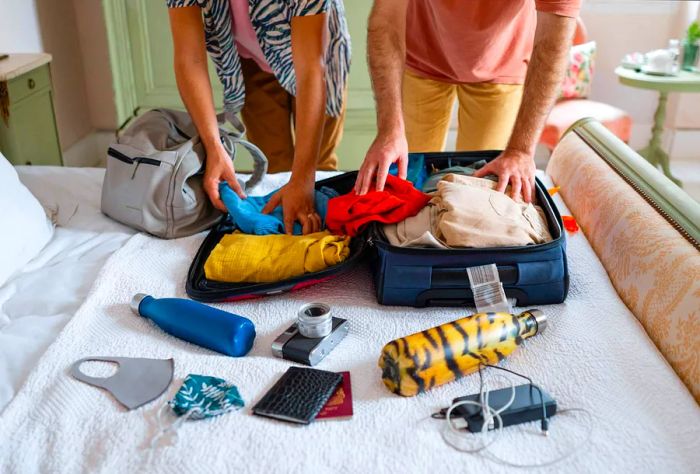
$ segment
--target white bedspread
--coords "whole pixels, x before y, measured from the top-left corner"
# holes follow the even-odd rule
[[[85,168],[42,166],[17,166],[20,179],[53,218],[56,228],[51,241],[24,269],[0,288],[0,413],[13,397],[43,353],[81,306],[107,258],[124,244],[136,231],[103,215],[100,210],[101,188],[105,170],[101,168]],[[289,172],[267,176],[252,194],[256,195],[265,194],[277,188],[289,179]],[[316,179],[322,179],[335,173],[319,172]]]
[[[147,292],[157,296],[184,296],[186,272],[203,235],[168,242],[138,234],[108,260],[83,306],[44,355],[21,390],[0,417],[0,472],[359,472],[498,472],[510,469],[481,457],[457,453],[445,445],[439,434],[442,424],[428,416],[457,396],[477,391],[476,375],[408,400],[389,393],[383,386],[376,363],[381,347],[389,340],[466,315],[467,310],[383,307],[376,304],[368,269],[364,266],[336,279],[294,294],[219,306],[251,318],[259,334],[251,354],[241,359],[228,358],[171,337],[132,313],[127,305],[134,292]],[[566,304],[543,307],[551,321],[545,333],[529,340],[503,364],[507,367],[529,375],[556,398],[561,409],[580,406],[595,414],[592,440],[574,457],[548,470],[555,472],[694,472],[700,464],[700,408],[616,294],[594,253],[580,232],[569,240],[571,290]],[[324,370],[351,370],[356,413],[350,421],[318,421],[305,428],[250,415],[249,409],[291,364],[271,357],[270,343],[287,325],[302,302],[323,301],[331,305],[336,315],[350,320],[350,335],[318,367]],[[66,370],[75,360],[90,355],[175,358],[176,379],[167,395],[140,409],[127,413],[107,393],[71,379]],[[249,408],[209,420],[185,422],[177,439],[156,452],[152,466],[146,466],[148,441],[155,431],[154,415],[189,372],[219,376],[237,384]],[[572,414],[553,418],[548,439],[538,434],[537,423],[507,429],[495,449],[500,455],[517,462],[545,461],[585,437],[585,417]]]
[[[24,269],[0,288],[0,412],[12,398],[43,353],[83,303],[102,266],[110,255],[124,244],[136,232],[109,219],[100,212],[100,195],[104,169],[22,166],[16,168],[22,181],[52,216],[57,226],[51,241]]]

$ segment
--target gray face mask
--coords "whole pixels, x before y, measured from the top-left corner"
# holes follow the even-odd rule
[[[130,410],[137,408],[157,398],[164,393],[172,381],[174,369],[174,359],[157,359],[118,357],[105,357],[97,356],[82,359],[76,362],[71,366],[70,373],[76,379],[91,385],[107,390],[123,405]],[[105,378],[88,376],[80,370],[80,365],[89,361],[115,362],[119,365],[118,371],[113,375]]]

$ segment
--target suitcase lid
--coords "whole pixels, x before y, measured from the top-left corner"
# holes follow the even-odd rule
[[[274,295],[303,288],[330,279],[346,272],[354,267],[364,255],[367,247],[367,240],[364,234],[352,239],[349,257],[341,263],[330,267],[318,272],[305,274],[300,276],[276,282],[260,283],[228,283],[209,280],[204,275],[204,265],[211,252],[224,235],[232,232],[235,228],[227,214],[211,230],[198,250],[188,272],[186,284],[186,292],[194,300],[205,302],[212,302],[233,301]],[[337,190],[341,195],[350,192],[355,182],[357,171],[345,173],[315,183],[315,188],[319,189],[324,186]]]

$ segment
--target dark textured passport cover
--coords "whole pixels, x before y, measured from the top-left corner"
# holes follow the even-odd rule
[[[291,367],[263,397],[253,408],[253,414],[296,423],[309,424],[316,416],[336,390],[343,378],[341,374],[316,369],[295,367]]]
[[[316,419],[346,419],[352,417],[353,413],[353,409],[351,383],[350,372],[341,372],[343,379],[342,383],[328,401],[316,417]]]

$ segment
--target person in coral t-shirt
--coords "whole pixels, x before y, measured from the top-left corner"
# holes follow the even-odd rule
[[[555,100],[564,72],[581,0],[375,0],[368,26],[368,53],[370,73],[377,104],[378,133],[364,160],[355,186],[358,193],[363,194],[372,186],[381,191],[391,162],[398,162],[401,178],[406,176],[407,152],[439,151],[443,149],[455,99],[459,101],[457,150],[504,149],[498,158],[477,172],[476,176],[499,175],[498,190],[503,192],[510,183],[513,195],[521,194],[528,203],[533,195],[535,170],[534,151],[546,117]]]

